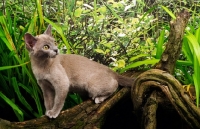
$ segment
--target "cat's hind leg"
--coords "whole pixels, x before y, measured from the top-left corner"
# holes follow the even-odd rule
[[[102,102],[110,96],[111,95],[107,95],[107,96],[96,97],[94,100],[96,104],[98,104]]]
[[[93,98],[92,99],[95,101],[96,105],[98,103],[104,102],[103,101],[109,97],[115,92],[118,87],[118,83],[115,79],[111,78],[105,78],[104,81],[101,81],[97,80],[95,84],[92,85],[96,85],[88,90],[89,92],[89,96]]]

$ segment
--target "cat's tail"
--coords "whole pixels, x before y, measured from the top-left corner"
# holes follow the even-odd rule
[[[124,86],[131,87],[133,84],[134,78],[126,77],[121,75],[117,75],[117,79],[118,83],[120,86]]]

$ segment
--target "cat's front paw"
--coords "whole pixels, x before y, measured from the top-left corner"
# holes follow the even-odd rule
[[[52,110],[47,110],[49,111],[46,111],[45,115],[49,117],[50,118],[56,118],[59,114],[61,112],[56,112]]]

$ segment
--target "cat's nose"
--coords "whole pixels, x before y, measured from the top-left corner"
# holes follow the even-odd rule
[[[54,49],[54,52],[58,53],[58,49]]]

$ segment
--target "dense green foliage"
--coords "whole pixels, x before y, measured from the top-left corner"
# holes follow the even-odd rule
[[[185,1],[181,2],[177,2],[172,0],[164,2],[159,0],[153,3],[147,0],[128,1],[128,0],[115,1],[111,0],[105,1],[99,1],[95,0],[91,1],[71,0],[67,1],[63,0],[35,0],[4,0],[0,2],[0,9],[3,10],[0,14],[0,53],[1,58],[0,65],[0,77],[1,81],[0,94],[0,111],[4,109],[7,116],[15,114],[16,118],[20,121],[40,116],[44,114],[44,109],[42,95],[41,91],[31,71],[28,53],[25,49],[25,46],[23,37],[26,32],[32,33],[34,35],[41,34],[49,23],[53,26],[53,35],[58,43],[62,53],[73,53],[82,55],[109,66],[114,70],[121,73],[127,70],[134,69],[134,70],[149,69],[151,65],[155,64],[159,59],[162,53],[169,34],[169,26],[168,22],[175,17],[174,13],[182,9],[187,9],[192,15],[187,28],[187,32],[184,39],[184,44],[183,51],[177,64],[176,70],[174,75],[185,85],[190,84],[195,85],[197,96],[199,99],[200,85],[198,79],[200,75],[199,67],[200,63],[199,46],[199,9],[200,3],[190,3]],[[70,94],[64,108],[69,108],[82,101],[76,94]],[[10,119],[1,113],[0,117]],[[199,101],[197,98],[197,106]]]

